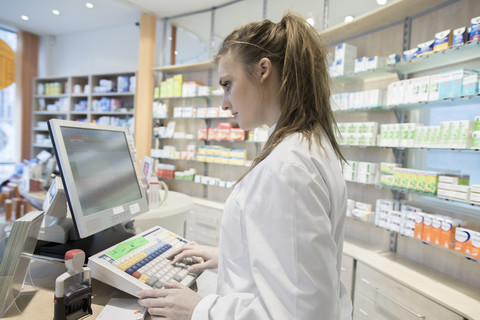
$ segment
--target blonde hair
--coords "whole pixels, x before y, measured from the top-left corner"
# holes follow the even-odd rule
[[[313,135],[317,143],[321,146],[321,130],[325,132],[338,158],[345,160],[336,141],[334,132],[337,128],[330,105],[330,80],[328,70],[327,49],[318,32],[299,15],[294,13],[286,13],[280,22],[274,24],[271,20],[249,23],[237,28],[228,35],[223,42],[214,60],[217,64],[221,57],[229,53],[239,60],[244,64],[246,73],[253,78],[253,67],[263,58],[268,58],[279,71],[281,78],[280,100],[281,104],[281,114],[274,131],[269,138],[261,152],[257,155],[249,169],[238,181],[268,156],[277,145],[286,137],[294,133],[301,133],[311,146]]]

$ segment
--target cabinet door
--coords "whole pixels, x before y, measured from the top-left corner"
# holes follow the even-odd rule
[[[408,320],[412,319],[416,320],[420,319],[451,320],[462,320],[463,318],[450,310],[446,308],[390,278],[360,262],[357,262],[356,271],[355,294],[354,300],[356,304],[359,295],[363,296],[373,304],[377,313],[383,315],[389,319]]]
[[[354,268],[354,259],[349,256],[343,254],[342,258],[341,275],[341,279],[350,295],[351,298],[353,298],[353,290]]]

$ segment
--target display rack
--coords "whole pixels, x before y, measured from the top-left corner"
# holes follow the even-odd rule
[[[201,127],[214,127],[221,122],[231,122],[234,127],[238,126],[237,120],[232,117],[173,117],[173,108],[179,106],[208,107],[216,107],[222,104],[223,95],[212,94],[208,95],[163,97],[153,99],[164,103],[168,106],[168,117],[159,118],[155,117],[153,121],[159,121],[164,125],[169,121],[175,121],[177,127],[194,135],[194,139],[176,138],[160,138],[152,135],[152,148],[160,148],[166,145],[173,145],[180,148],[189,143],[194,143],[198,146],[219,145],[226,147],[245,149],[247,154],[247,165],[258,153],[261,147],[261,143],[253,143],[249,141],[238,141],[203,139],[197,139],[197,130]],[[185,65],[153,67],[153,71],[156,75],[156,87],[161,81],[178,74],[184,75],[184,81],[197,81],[209,86],[218,83],[218,78],[216,74],[216,65],[208,61]],[[215,177],[234,182],[246,169],[246,165],[237,165],[188,160],[165,158],[156,158],[159,161],[176,165],[176,171],[182,171],[194,168],[199,175]],[[197,197],[220,202],[224,202],[228,196],[230,191],[228,188],[218,187],[214,185],[204,184],[172,179],[164,179],[171,189]]]
[[[101,74],[78,76],[50,77],[41,77],[33,79],[34,94],[32,104],[32,155],[35,156],[42,150],[51,151],[52,146],[50,140],[46,123],[50,119],[58,119],[93,122],[106,121],[110,116],[111,124],[118,124],[122,121],[122,125],[133,124],[134,111],[135,107],[135,82],[126,89],[123,85],[121,90],[129,90],[126,92],[116,92],[119,86],[118,81],[119,77],[125,77],[129,79],[136,76],[135,72],[120,72],[122,73]],[[93,109],[93,105],[98,105],[102,99],[109,99],[110,102],[115,101],[121,104],[120,111],[97,111]],[[95,93],[95,87],[100,86],[100,80],[107,80],[112,82],[112,88],[110,92]]]

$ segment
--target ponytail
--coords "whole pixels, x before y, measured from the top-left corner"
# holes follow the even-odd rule
[[[334,132],[337,128],[330,105],[330,82],[327,61],[327,49],[318,32],[299,15],[292,13],[287,13],[278,24],[267,20],[247,24],[236,29],[226,37],[214,61],[218,63],[221,56],[230,53],[242,62],[247,73],[253,77],[253,67],[261,58],[268,58],[281,74],[281,87],[280,92],[281,114],[274,131],[267,141],[263,149],[254,160],[249,169],[238,181],[270,154],[275,147],[286,137],[294,133],[300,133],[312,145],[312,135],[317,143],[321,144],[322,129],[324,131],[332,146],[338,158],[345,160],[336,141]]]

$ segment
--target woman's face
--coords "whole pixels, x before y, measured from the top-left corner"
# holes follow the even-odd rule
[[[259,83],[247,75],[242,64],[238,59],[234,59],[230,52],[220,58],[218,65],[219,82],[224,90],[224,96],[222,106],[223,110],[231,110],[234,117],[238,120],[240,128],[244,130],[251,130],[265,123],[265,110],[262,106],[263,102],[263,97]]]

